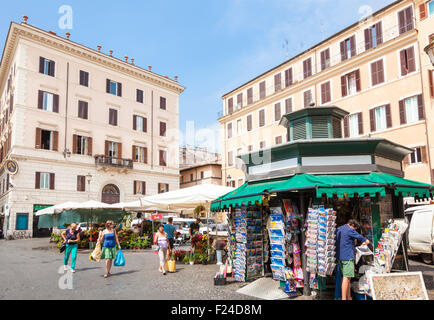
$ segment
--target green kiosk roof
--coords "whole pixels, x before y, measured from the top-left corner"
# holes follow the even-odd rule
[[[368,193],[370,197],[375,197],[379,193],[381,197],[386,195],[386,188],[394,189],[395,195],[401,194],[408,196],[428,196],[434,187],[433,185],[423,183],[405,179],[383,173],[373,172],[369,174],[323,175],[300,174],[295,176],[277,179],[253,182],[248,182],[237,189],[219,198],[212,202],[211,207],[211,211],[218,211],[231,206],[238,206],[259,203],[261,204],[263,196],[268,193],[309,190],[316,190],[316,195],[318,199],[324,194],[328,197],[332,197],[336,195],[341,198],[345,193],[352,197],[356,194],[363,196]]]

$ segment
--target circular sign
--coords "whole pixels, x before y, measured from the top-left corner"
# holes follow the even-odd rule
[[[12,160],[7,160],[5,165],[6,169],[10,174],[15,175],[18,171],[18,165],[16,161]]]

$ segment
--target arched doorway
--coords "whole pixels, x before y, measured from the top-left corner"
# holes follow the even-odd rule
[[[102,191],[102,201],[103,203],[112,204],[119,203],[120,201],[120,191],[118,187],[112,184],[105,186]]]

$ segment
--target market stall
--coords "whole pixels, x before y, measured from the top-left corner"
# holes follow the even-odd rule
[[[212,203],[211,211],[228,210],[231,243],[230,253],[235,279],[239,281],[250,281],[269,274],[283,286],[288,294],[294,295],[301,294],[310,295],[311,289],[322,290],[339,282],[340,278],[335,256],[335,229],[351,219],[357,219],[362,225],[360,232],[371,241],[371,248],[359,248],[356,256],[358,275],[353,282],[353,292],[369,295],[371,291],[366,276],[370,274],[388,273],[396,269],[407,270],[405,235],[406,225],[403,210],[403,196],[431,197],[432,185],[404,179],[401,162],[412,150],[382,138],[342,139],[341,121],[349,113],[337,107],[318,107],[304,109],[284,116],[281,124],[288,128],[289,142],[283,145],[241,156],[248,181],[239,188],[221,197]]]

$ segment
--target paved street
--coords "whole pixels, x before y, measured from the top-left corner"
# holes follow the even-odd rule
[[[243,300],[251,298],[235,292],[244,285],[239,283],[232,283],[226,286],[217,287],[213,286],[213,277],[218,268],[214,265],[203,266],[198,264],[194,266],[178,264],[176,273],[163,276],[158,271],[158,256],[150,251],[138,253],[130,252],[125,252],[127,266],[120,268],[114,268],[112,277],[107,279],[103,278],[105,264],[88,261],[89,252],[80,252],[78,257],[77,270],[72,279],[73,289],[59,289],[59,280],[64,274],[58,274],[58,270],[63,267],[63,254],[59,254],[57,250],[48,249],[48,239],[33,239],[35,240],[5,241],[0,241],[0,299],[121,299],[170,300],[174,299],[189,300]],[[415,257],[410,260],[410,271],[422,271],[430,298],[434,301],[434,266],[425,265]],[[65,286],[69,283],[63,277]]]

